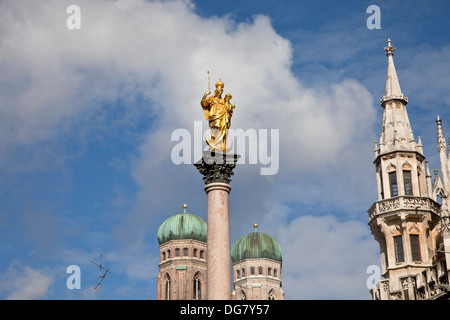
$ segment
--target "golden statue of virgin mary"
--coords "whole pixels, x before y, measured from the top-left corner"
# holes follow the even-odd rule
[[[209,96],[212,92],[210,90],[204,94],[201,102],[200,103],[205,113],[205,117],[209,122],[209,130],[211,135],[211,139],[206,138],[206,142],[212,151],[217,151],[225,153],[230,151],[231,147],[227,149],[228,129],[230,128],[231,118],[235,105],[230,103],[231,94],[227,93],[223,99],[222,97],[224,84],[220,78],[216,83],[216,89],[213,95]]]
[[[229,129],[233,112],[235,105],[230,103],[232,96],[229,92],[222,99],[224,84],[219,78],[215,85],[216,89],[213,95],[209,96],[211,94],[210,90],[205,93],[201,101],[201,105],[205,114],[205,117],[209,122],[210,133],[211,137],[209,141],[206,137],[206,142],[212,151],[217,151],[225,153],[229,151],[232,148],[227,148],[228,129]]]

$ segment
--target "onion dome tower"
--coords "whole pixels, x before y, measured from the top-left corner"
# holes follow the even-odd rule
[[[159,266],[157,300],[195,300],[206,299],[206,278],[207,224],[203,219],[197,216],[186,212],[187,204],[183,205],[183,212],[170,217],[163,222],[158,230],[157,236],[160,249],[160,261]]]
[[[282,254],[280,245],[274,238],[266,234],[257,231],[258,224],[254,224],[255,231],[239,238],[233,245],[231,251],[231,258],[233,266],[234,282],[234,290],[231,297],[235,300],[267,300],[284,299],[284,292],[282,289],[281,275],[282,261]]]

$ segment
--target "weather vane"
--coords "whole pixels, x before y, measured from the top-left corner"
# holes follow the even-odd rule
[[[100,294],[101,284],[104,279],[105,279],[106,275],[110,270],[111,269],[105,269],[102,265],[102,254],[100,254],[100,264],[98,264],[89,259],[89,261],[99,267],[99,280],[98,284],[94,287],[94,291],[98,289],[98,301],[100,298]],[[103,270],[105,272],[102,274]]]

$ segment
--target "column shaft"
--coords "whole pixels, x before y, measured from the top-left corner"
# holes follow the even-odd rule
[[[229,194],[231,187],[225,183],[215,182],[206,185],[205,190],[207,194],[207,241],[208,245],[207,254],[207,300],[231,300],[231,269],[230,246],[229,200]]]

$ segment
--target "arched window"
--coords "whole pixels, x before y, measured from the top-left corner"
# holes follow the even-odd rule
[[[242,272],[242,277],[245,277],[245,270],[243,267]]]
[[[167,257],[170,258],[171,258],[171,253],[169,249],[167,252]]]
[[[183,256],[188,256],[188,248],[184,248],[183,251]]]
[[[253,267],[250,268],[250,273],[251,275],[255,275],[255,268]]]
[[[260,265],[260,267],[258,267],[258,275],[263,275],[263,269]]]
[[[277,277],[277,269],[274,269],[274,277]]]
[[[237,279],[241,278],[240,277],[240,272],[238,269],[236,272]]]
[[[193,251],[193,256],[196,257],[197,257],[197,251],[199,251],[195,248]]]
[[[164,251],[162,254],[162,260],[165,260],[166,258],[166,254]]]
[[[177,248],[175,250],[175,256],[178,257],[180,256],[180,250],[181,249]]]
[[[202,249],[200,252],[200,258],[203,259],[204,257],[204,252]]]
[[[268,276],[272,276],[272,270],[269,266],[268,271]]]
[[[194,277],[193,284],[193,294],[194,300],[201,300],[201,283],[198,272],[197,272]]]
[[[170,300],[170,295],[171,285],[170,276],[167,274],[166,273],[165,280],[165,300]]]
[[[273,291],[274,290],[270,290],[268,294],[268,300],[275,300],[275,297]]]
[[[244,291],[242,290],[241,289],[241,294],[240,299],[242,300],[246,300],[246,295]]]

